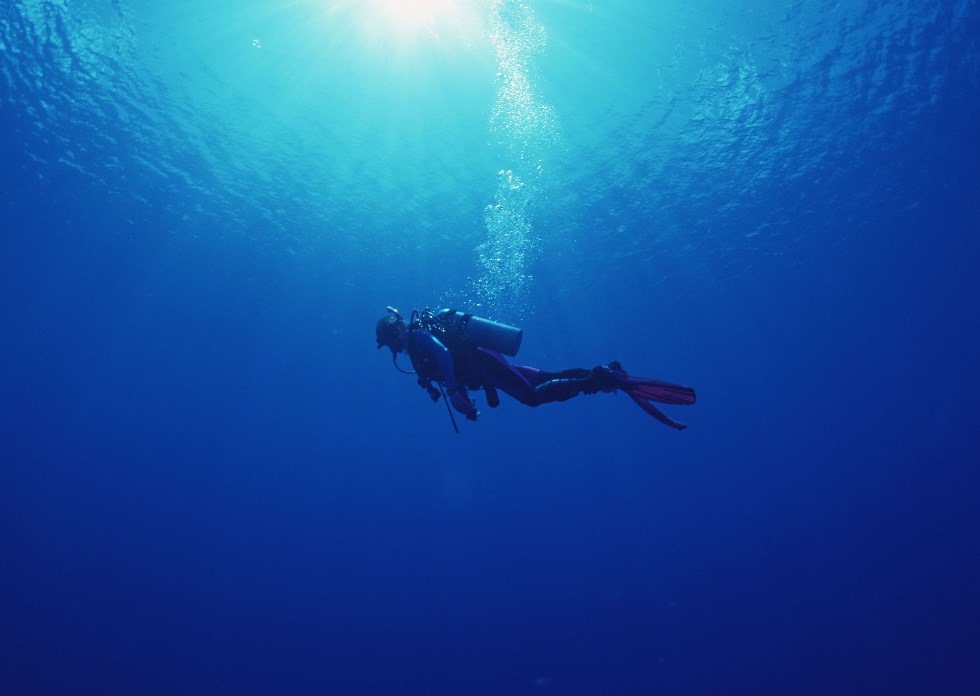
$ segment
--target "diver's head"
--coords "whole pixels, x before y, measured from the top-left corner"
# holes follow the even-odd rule
[[[388,346],[394,355],[400,352],[405,348],[407,330],[404,322],[397,310],[389,309],[389,313],[377,321],[376,328],[377,348],[379,349],[383,346]]]

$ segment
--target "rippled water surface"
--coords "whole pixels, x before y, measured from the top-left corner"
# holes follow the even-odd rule
[[[216,0],[7,0],[0,4],[0,632],[0,693],[583,693],[975,693],[980,685],[977,432],[980,289],[977,1],[639,2],[628,0]],[[630,372],[694,385],[698,404],[668,409],[691,427],[680,434],[659,426],[622,395],[600,394],[534,409],[506,400],[454,434],[445,411],[376,351],[372,328],[386,307],[458,306],[525,329],[519,362],[551,369],[621,361]]]

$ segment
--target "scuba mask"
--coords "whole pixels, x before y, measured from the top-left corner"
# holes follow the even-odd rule
[[[376,328],[376,332],[377,348],[379,349],[383,346],[389,347],[394,355],[404,349],[404,338],[405,326],[403,318],[396,308],[387,307],[388,314],[377,321]]]

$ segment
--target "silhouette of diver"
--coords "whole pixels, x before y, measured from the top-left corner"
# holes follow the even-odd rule
[[[376,324],[377,347],[387,346],[392,352],[393,363],[400,372],[417,375],[419,383],[435,402],[442,397],[469,420],[475,421],[479,414],[467,390],[483,389],[489,406],[493,409],[499,405],[498,389],[528,406],[570,399],[580,394],[623,391],[647,413],[667,425],[682,431],[686,426],[666,416],[650,402],[684,405],[695,404],[695,389],[658,380],[629,376],[617,361],[590,369],[576,368],[550,372],[531,367],[511,365],[501,354],[516,356],[523,334],[522,330],[452,309],[413,311],[408,323],[395,308],[387,307],[388,312]],[[398,366],[397,357],[402,351],[407,352],[414,370],[409,372]]]

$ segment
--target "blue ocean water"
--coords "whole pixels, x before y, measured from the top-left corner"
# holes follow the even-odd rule
[[[761,694],[976,693],[980,687],[980,404],[980,181],[978,5],[976,1],[833,0],[730,3],[548,0],[216,0],[8,0],[0,6],[0,684],[3,694]],[[519,361],[551,370],[620,360],[631,372],[696,386],[698,404],[664,409],[690,426],[679,433],[659,425],[621,395],[601,394],[531,409],[509,399],[454,434],[445,411],[375,349],[373,327],[386,307],[460,306],[525,329]]]

